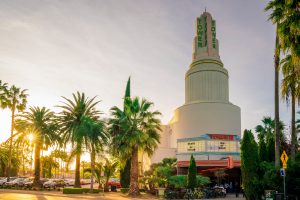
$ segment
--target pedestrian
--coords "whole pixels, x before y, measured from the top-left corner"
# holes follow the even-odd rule
[[[235,183],[235,190],[236,198],[239,197],[239,185],[237,181]]]

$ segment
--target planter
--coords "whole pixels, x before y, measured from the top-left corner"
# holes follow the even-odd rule
[[[164,198],[165,190],[165,188],[158,188],[157,191],[158,189],[158,194],[159,198]]]

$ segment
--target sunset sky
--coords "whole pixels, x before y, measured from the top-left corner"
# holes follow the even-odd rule
[[[184,76],[191,62],[192,52],[192,42],[195,32],[195,19],[203,13],[205,9],[211,13],[217,24],[217,38],[219,42],[221,59],[229,73],[230,101],[241,107],[242,121],[242,130],[254,128],[264,116],[273,115],[274,106],[273,93],[273,58],[275,34],[274,27],[271,22],[267,21],[268,14],[263,11],[267,1],[263,0],[250,1],[230,0],[223,1],[199,0],[118,0],[48,0],[43,1],[33,0],[1,0],[0,8],[0,80],[29,90],[28,106],[44,106],[58,111],[54,106],[59,104],[62,100],[61,96],[70,97],[73,92],[79,91],[84,92],[90,97],[97,96],[100,101],[99,108],[103,113],[103,117],[108,117],[110,108],[115,105],[121,106],[127,79],[130,75],[132,79],[132,95],[146,98],[155,103],[155,108],[163,113],[162,122],[167,123],[171,118],[175,109],[184,103]],[[1,110],[0,115],[0,142],[4,141],[9,137],[10,127],[10,115],[8,110]],[[289,108],[282,100],[281,109],[281,118],[289,124]]]

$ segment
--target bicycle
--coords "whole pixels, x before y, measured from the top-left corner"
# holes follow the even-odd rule
[[[187,200],[194,199],[195,199],[195,197],[194,193],[192,189],[187,189],[187,191],[184,196],[184,199],[189,199]]]

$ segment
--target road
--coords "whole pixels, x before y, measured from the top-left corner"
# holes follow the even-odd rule
[[[131,198],[125,196],[119,193],[113,193],[113,192],[102,194],[84,194],[86,195],[70,194],[66,195],[61,192],[53,191],[49,192],[39,191],[35,191],[13,190],[2,190],[1,188],[0,193],[0,200],[70,200],[74,199],[89,200],[97,199],[98,200],[130,200]],[[229,195],[228,197],[220,199],[213,199],[216,200],[245,200],[245,198],[239,197],[241,198],[237,198],[233,195]],[[143,198],[136,198],[133,200],[150,199],[158,199],[152,196],[143,196]]]

